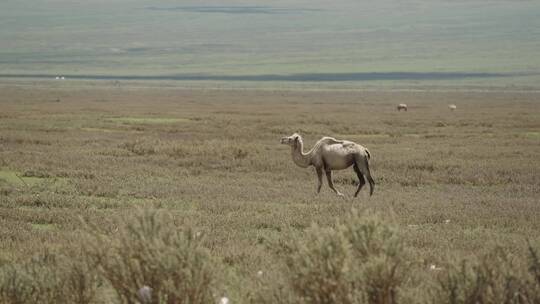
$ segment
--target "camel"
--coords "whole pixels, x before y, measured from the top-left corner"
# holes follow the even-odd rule
[[[285,144],[291,146],[292,158],[295,164],[303,168],[314,166],[318,177],[317,193],[321,192],[323,170],[326,174],[329,187],[340,197],[345,197],[342,193],[335,189],[332,180],[332,170],[342,170],[352,166],[359,179],[359,183],[354,196],[355,198],[365,184],[364,176],[368,180],[370,187],[370,197],[373,193],[375,184],[370,172],[369,167],[370,152],[362,146],[353,142],[345,140],[340,140],[330,137],[324,137],[319,140],[309,152],[303,153],[303,142],[302,138],[299,134],[295,133],[290,136],[281,138],[281,144]]]
[[[403,103],[399,103],[401,104],[398,104],[397,109],[398,111],[402,110],[407,111],[407,105]]]

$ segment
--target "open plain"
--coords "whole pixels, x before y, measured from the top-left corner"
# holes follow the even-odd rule
[[[540,244],[540,92],[461,91],[326,90],[231,90],[125,87],[35,87],[3,85],[0,97],[0,264],[6,264],[23,261],[46,248],[53,251],[67,251],[79,245],[85,233],[83,222],[113,231],[118,220],[129,218],[141,208],[164,209],[174,220],[174,225],[192,227],[205,235],[204,245],[223,267],[224,292],[236,303],[242,303],[247,293],[256,288],[255,276],[259,270],[270,278],[279,278],[282,266],[280,251],[274,247],[294,236],[301,236],[314,222],[323,227],[333,226],[356,208],[360,212],[375,213],[397,226],[404,241],[418,259],[420,270],[453,259],[474,258],[499,246],[527,260],[527,239],[533,244]],[[371,168],[377,186],[373,196],[364,188],[357,199],[352,199],[357,180],[352,169],[334,173],[335,185],[348,196],[345,200],[335,196],[325,184],[317,196],[315,170],[298,168],[292,161],[289,147],[279,143],[280,138],[295,132],[302,134],[308,150],[322,135],[351,140],[368,147],[372,155]],[[407,103],[408,112],[395,110],[398,103]],[[458,105],[456,111],[449,111],[448,104]]]
[[[540,303],[540,33],[540,1],[486,0],[375,0],[278,0],[270,1],[120,0],[4,0],[0,2],[0,304],[188,303],[193,304],[417,304]],[[325,182],[319,195],[315,168],[301,168],[293,163],[289,146],[280,144],[281,137],[302,134],[306,152],[324,135],[356,142],[371,151],[370,169],[376,185],[373,197],[366,187],[353,199],[358,180],[352,168],[334,173],[334,184],[347,198],[336,197]]]

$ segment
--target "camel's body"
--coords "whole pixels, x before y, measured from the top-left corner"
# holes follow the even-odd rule
[[[398,111],[402,110],[407,111],[407,105],[403,103],[402,103],[398,105],[397,108]]]
[[[299,166],[305,168],[309,166],[314,166],[316,170],[318,178],[318,185],[317,192],[320,192],[322,184],[322,178],[323,170],[326,174],[329,187],[340,196],[344,195],[336,190],[333,184],[331,174],[331,170],[342,170],[352,166],[356,173],[359,179],[359,184],[355,196],[356,197],[365,183],[364,174],[370,185],[370,196],[373,192],[374,188],[374,182],[370,174],[369,165],[370,154],[368,150],[362,146],[353,142],[344,140],[340,140],[330,137],[324,137],[319,140],[309,152],[303,153],[303,142],[301,136],[295,133],[291,136],[282,138],[280,142],[291,146],[292,156],[294,162]]]

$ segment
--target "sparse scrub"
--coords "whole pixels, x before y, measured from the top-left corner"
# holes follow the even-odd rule
[[[334,181],[334,183],[338,184],[347,185],[356,185],[358,184],[358,180],[351,176],[349,177],[341,177],[343,176],[336,178]]]
[[[436,169],[435,168],[433,164],[423,163],[412,162],[407,165],[407,167],[408,169],[413,170],[425,171],[432,172]]]
[[[178,145],[174,145],[169,151],[166,151],[166,154],[172,157],[181,159],[184,158],[191,156],[189,149],[183,146]]]
[[[354,266],[362,271],[355,283],[366,304],[370,288],[374,294],[393,294],[382,290],[397,289],[396,300],[404,304],[433,301],[430,294],[449,269],[446,255],[473,267],[493,247],[488,243],[495,242],[512,254],[516,277],[530,281],[533,273],[540,273],[526,246],[526,237],[535,245],[540,241],[540,207],[538,203],[540,155],[538,148],[540,112],[538,92],[460,92],[390,90],[330,91],[187,90],[169,87],[147,88],[126,85],[126,89],[74,86],[65,82],[65,86],[50,89],[38,81],[31,87],[1,85],[0,104],[0,264],[16,266],[20,273],[33,255],[46,247],[56,250],[78,246],[77,240],[88,241],[78,219],[82,217],[92,227],[113,227],[132,218],[135,208],[159,208],[171,217],[162,221],[163,231],[183,230],[180,223],[206,231],[203,243],[218,264],[209,266],[213,271],[224,268],[225,278],[217,274],[215,285],[225,285],[210,302],[226,295],[233,304],[247,303],[246,294],[268,289],[267,303],[297,303],[300,297],[289,284],[289,271],[285,262],[292,254],[286,245],[294,236],[303,237],[312,233],[311,224],[316,222],[323,241],[348,245],[348,261],[360,261],[347,238],[335,240],[322,235],[342,232],[352,206],[382,215],[394,214],[392,226],[396,228],[408,254],[396,269],[405,270],[392,275],[394,257],[387,250],[370,252],[368,261]],[[315,196],[314,171],[296,169],[288,149],[279,144],[279,139],[293,132],[305,133],[305,145],[310,146],[322,136],[349,138],[367,147],[373,155],[371,168],[380,190],[369,198],[365,195],[353,202],[337,199],[327,189]],[[122,225],[117,233],[113,228],[103,236],[103,252],[117,257],[120,264],[120,235],[129,236]],[[122,302],[102,272],[95,303]],[[336,171],[335,183],[356,184],[358,180],[354,173]],[[405,115],[398,115],[394,105],[398,100],[416,108]],[[451,112],[442,106],[451,103],[466,105],[466,110]],[[128,122],[110,121],[111,117],[138,118]],[[157,118],[186,118],[182,121],[151,121]],[[85,254],[65,255],[65,259],[76,261]],[[252,278],[259,269],[265,273],[262,277]],[[362,281],[363,273],[369,273],[370,282]],[[343,186],[348,198],[355,193]],[[308,249],[315,250],[306,242],[297,240]],[[45,102],[60,97],[61,103]],[[445,123],[445,127],[436,128],[437,122]],[[154,258],[162,260],[164,255],[158,253]],[[348,283],[351,277],[339,277]]]
[[[240,148],[233,150],[233,158],[236,159],[243,159],[247,157],[248,155],[248,151],[244,150]]]
[[[114,198],[118,196],[120,189],[119,190],[120,184],[113,184],[112,181],[108,183],[104,182],[108,179],[101,177],[103,179],[85,180],[78,180],[73,183],[76,185],[77,190],[81,195],[88,196],[92,196],[108,198]]]
[[[214,287],[216,272],[208,253],[202,246],[201,237],[189,228],[178,228],[171,225],[171,218],[158,213],[149,211],[140,214],[120,227],[117,233],[108,236],[94,233],[93,240],[86,249],[90,263],[96,266],[101,274],[110,284],[117,294],[122,303],[133,303],[138,301],[138,291],[147,285],[151,290],[151,303],[199,303],[204,304],[213,302],[212,292]]]
[[[496,248],[492,253],[481,256],[477,262],[466,260],[450,265],[448,270],[440,275],[438,288],[436,288],[432,298],[432,303],[462,303],[466,304],[485,303],[540,303],[540,283],[534,279],[535,263],[534,259],[536,252],[533,248],[529,246],[531,253],[530,273],[526,271],[528,266],[500,248]]]
[[[443,127],[447,126],[447,124],[443,122],[440,121],[436,123],[435,126],[438,127]]]
[[[73,303],[82,304],[93,303],[96,299],[98,281],[97,273],[82,261],[74,257],[61,256],[47,252],[35,257],[30,260],[20,264],[3,265],[0,269],[0,302],[12,304],[37,303]]]
[[[386,304],[399,302],[399,290],[405,277],[406,261],[404,247],[396,230],[376,217],[360,216],[355,212],[342,224],[337,224],[335,228],[323,228],[316,225],[311,227],[306,233],[306,237],[296,239],[287,246],[289,254],[285,257],[286,261],[286,272],[289,286],[281,286],[275,283],[273,291],[266,290],[257,296],[261,299],[276,299],[281,303],[369,303]]]
[[[24,177],[30,177],[45,178],[49,178],[51,177],[50,174],[44,171],[40,170],[27,170],[21,175]]]
[[[134,154],[141,156],[147,155],[151,155],[156,153],[155,147],[153,144],[146,141],[138,140],[135,141],[125,142],[119,146],[133,153]]]

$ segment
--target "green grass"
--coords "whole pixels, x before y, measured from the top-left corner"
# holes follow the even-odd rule
[[[54,224],[38,223],[34,223],[32,225],[31,223],[32,227],[33,228],[37,230],[50,231],[57,229],[57,228]]]
[[[175,118],[155,117],[119,117],[115,118],[111,118],[108,120],[115,122],[119,122],[127,124],[173,124],[183,122],[187,122],[191,121],[189,119],[181,118]]]
[[[485,87],[498,86],[538,87],[540,61],[537,55],[540,49],[540,22],[536,15],[540,5],[537,1],[495,1],[484,0],[464,1],[424,0],[407,3],[391,0],[373,2],[345,0],[330,6],[324,1],[290,1],[272,3],[271,8],[297,10],[268,14],[246,13],[213,13],[195,12],[178,9],[166,10],[175,6],[164,0],[152,2],[152,6],[163,10],[150,10],[146,1],[117,1],[104,7],[95,2],[75,3],[68,1],[22,1],[3,1],[0,5],[1,32],[0,69],[2,73],[108,75],[165,75],[188,74],[227,75],[251,75],[315,73],[396,72],[477,72],[514,73],[511,77],[496,78],[458,79],[445,81],[415,80],[371,81],[369,85],[385,86],[426,84],[444,86],[476,85]],[[250,1],[236,1],[222,6],[254,6]],[[363,82],[344,82],[341,86],[361,87]],[[262,86],[283,87],[283,82],[262,84]],[[198,82],[184,81],[182,85],[191,86]],[[242,86],[255,86],[252,82],[243,82]],[[336,83],[324,83],[330,87]]]
[[[109,133],[118,132],[118,131],[113,129],[99,128],[91,128],[83,127],[85,128],[81,128],[81,130],[91,132],[100,132]]]
[[[20,172],[5,170],[0,170],[0,180],[1,180],[11,185],[18,186],[31,186],[35,185],[44,181],[44,179],[43,178],[35,177],[30,177],[22,176]]]
[[[526,137],[535,138],[540,138],[540,132],[526,132],[525,135]]]

